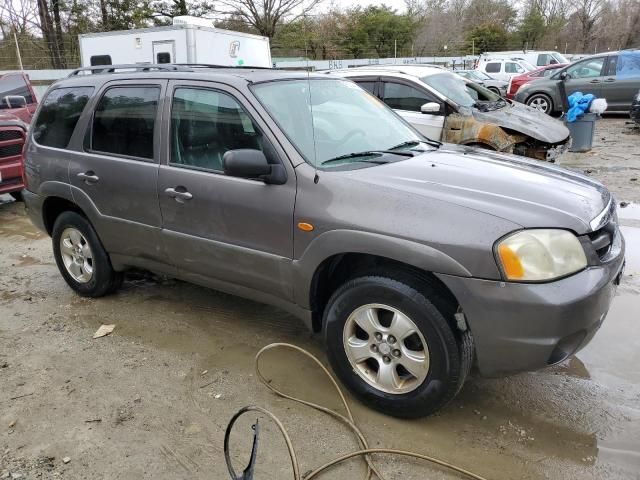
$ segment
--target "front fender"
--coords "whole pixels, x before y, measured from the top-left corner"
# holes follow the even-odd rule
[[[446,121],[444,142],[464,145],[473,144],[481,144],[489,146],[496,151],[505,152],[511,152],[517,139],[507,133],[499,126],[495,124],[487,122],[482,122],[476,119],[471,115],[463,115],[456,113],[448,116]]]
[[[310,243],[300,258],[293,261],[294,295],[296,303],[304,308],[310,308],[310,296],[311,284],[317,268],[327,259],[337,254],[355,253],[368,254],[386,258],[407,264],[426,271],[464,277],[470,277],[471,273],[463,266],[451,257],[432,247],[408,240],[375,233],[341,229],[329,231],[321,234]]]

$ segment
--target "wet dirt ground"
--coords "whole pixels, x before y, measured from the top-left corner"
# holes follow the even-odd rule
[[[0,478],[135,479],[228,479],[223,458],[223,432],[230,417],[243,405],[254,404],[268,408],[281,418],[293,438],[303,472],[357,446],[344,427],[307,408],[275,397],[256,381],[252,357],[263,345],[278,341],[295,343],[325,359],[320,338],[311,336],[297,320],[277,309],[180,282],[139,274],[129,276],[123,289],[114,296],[93,300],[77,297],[63,282],[52,259],[50,239],[29,224],[21,204],[0,196]],[[352,401],[355,416],[372,446],[409,449],[442,458],[491,479],[640,479],[640,185],[631,179],[640,177],[640,130],[628,127],[620,116],[599,121],[595,149],[588,154],[566,154],[558,163],[583,171],[604,182],[626,206],[618,211],[628,246],[627,270],[606,322],[588,347],[560,366],[503,379],[470,378],[460,395],[437,416],[410,422],[388,418]],[[274,353],[265,358],[265,373],[275,384],[314,401],[338,407],[327,381],[309,363],[290,353]],[[265,420],[255,479],[291,479],[283,442]],[[379,456],[378,464],[388,479],[460,478],[419,462]],[[246,461],[252,417],[241,421],[232,440],[238,467]],[[362,465],[356,460],[329,473],[325,478],[361,478]],[[92,335],[102,323],[117,325],[112,335],[94,340]]]

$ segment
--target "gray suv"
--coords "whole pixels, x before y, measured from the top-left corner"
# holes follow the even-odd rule
[[[333,369],[354,394],[375,409],[403,418],[432,414],[457,394],[474,363],[482,375],[495,376],[536,369],[562,361],[587,344],[605,318],[624,263],[624,241],[617,225],[615,200],[601,184],[579,174],[524,158],[427,140],[376,98],[344,78],[298,72],[165,65],[81,70],[52,86],[40,106],[27,141],[25,160],[27,189],[23,195],[32,221],[51,236],[54,255],[63,279],[82,296],[97,297],[117,291],[128,268],[142,268],[281,307],[303,320],[314,332],[322,332]]]
[[[580,60],[558,70],[549,77],[531,82],[520,87],[515,95],[514,100],[524,103],[546,113],[562,111],[563,105],[559,85],[559,80],[564,79],[567,96],[579,91],[584,94],[592,94],[597,98],[605,98],[608,104],[608,111],[629,111],[629,101],[637,91],[640,84],[640,50],[625,50],[595,55]]]

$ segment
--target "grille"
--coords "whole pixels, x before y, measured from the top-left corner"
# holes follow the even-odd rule
[[[603,227],[589,234],[588,235],[593,246],[600,259],[603,259],[610,251],[614,236],[616,227],[614,222],[610,222]]]
[[[5,146],[0,146],[0,158],[10,157],[13,156],[20,155],[22,151],[23,145],[21,142],[20,144],[16,144]]]
[[[5,141],[18,139],[22,139],[23,135],[21,131],[15,130],[0,130],[0,141]]]

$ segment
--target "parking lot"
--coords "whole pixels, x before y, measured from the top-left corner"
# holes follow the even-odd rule
[[[228,479],[223,456],[223,434],[230,417],[241,407],[252,404],[268,408],[282,420],[292,436],[303,472],[358,447],[348,431],[322,414],[274,396],[254,376],[253,359],[258,350],[271,342],[290,342],[309,350],[324,360],[321,337],[311,335],[299,321],[278,309],[173,280],[136,272],[129,275],[120,293],[96,300],[78,297],[66,286],[54,263],[49,238],[30,224],[22,205],[3,195],[0,205],[0,478]],[[405,421],[382,416],[352,400],[355,416],[372,446],[406,449],[432,455],[492,479],[538,478],[638,479],[640,459],[640,257],[640,129],[627,125],[623,115],[598,121],[594,149],[587,154],[565,153],[557,164],[582,171],[606,184],[623,206],[618,213],[627,244],[627,269],[606,322],[589,346],[562,365],[503,379],[470,378],[457,398],[435,417]],[[311,400],[337,409],[338,403],[328,383],[312,365],[291,353],[276,353],[265,356],[265,372],[273,384]],[[285,446],[272,425],[263,422],[256,479],[291,479]],[[379,456],[376,463],[388,479],[459,478],[417,461]],[[248,458],[251,417],[240,422],[232,442],[238,467]],[[365,468],[355,459],[329,473],[326,478],[360,478]],[[91,339],[101,324],[116,324],[112,335]]]

